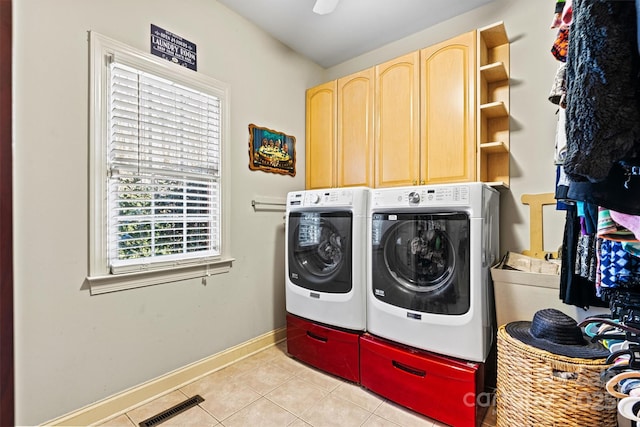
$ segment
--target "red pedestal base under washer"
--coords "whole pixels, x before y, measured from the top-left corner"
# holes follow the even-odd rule
[[[426,416],[456,427],[474,427],[479,426],[491,400],[482,394],[484,387],[484,364],[480,363],[463,361],[404,346],[366,334],[360,338],[360,353],[361,385],[366,388],[401,405]]]
[[[287,350],[290,355],[308,364],[327,372],[353,382],[359,383],[360,379],[359,356],[359,340],[360,334],[355,332],[349,332],[318,324],[287,313]]]

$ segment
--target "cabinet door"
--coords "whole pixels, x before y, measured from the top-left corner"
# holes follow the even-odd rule
[[[336,80],[308,89],[306,93],[306,139],[305,143],[306,189],[330,188],[336,186],[336,166],[335,162],[336,154],[336,88]]]
[[[421,50],[421,139],[422,143],[421,160],[421,178],[426,184],[471,181],[475,180],[475,154],[476,150],[475,137],[475,77],[476,73],[475,54],[475,30]]]
[[[362,186],[373,186],[373,120],[374,68],[365,70],[337,80],[337,98],[338,102],[337,113],[337,187]]]
[[[420,149],[419,120],[419,87],[420,81],[419,68],[419,52],[416,51],[379,65],[375,67],[376,79],[375,117],[376,123],[375,148],[375,187],[405,186],[418,184],[419,174]]]

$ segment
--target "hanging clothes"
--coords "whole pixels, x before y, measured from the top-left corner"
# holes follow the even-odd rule
[[[569,41],[567,67],[567,140],[568,150],[564,169],[573,181],[601,182],[607,178],[613,166],[618,162],[635,158],[640,154],[640,109],[638,103],[640,91],[640,59],[638,55],[636,15],[635,3],[628,1],[588,0],[574,0],[573,5],[573,20]]]
[[[635,167],[619,162],[614,164],[606,178],[599,182],[593,182],[585,181],[579,182],[570,180],[567,196],[570,200],[584,201],[616,211],[632,215],[640,215],[640,174],[634,174]]]
[[[626,228],[632,232],[637,240],[640,240],[640,216],[624,214],[610,209],[610,215],[613,220],[620,225]]]
[[[577,306],[586,309],[591,306],[602,307],[606,307],[609,305],[596,295],[596,291],[595,282],[579,275],[575,273],[575,269],[578,255],[578,241],[581,234],[581,228],[576,206],[568,206],[566,212],[566,219],[564,231],[561,260],[562,264],[560,278],[560,298],[564,303]]]
[[[635,2],[636,10],[636,18],[637,34],[637,38],[638,52],[640,55],[640,0],[636,0]]]
[[[597,264],[597,254],[596,250],[597,244],[597,237],[593,234],[583,234],[578,237],[576,256],[575,274],[595,284],[596,280]]]
[[[553,29],[558,28],[561,26],[562,20],[562,16],[565,4],[565,0],[557,0],[555,6],[554,13],[554,17],[550,28]]]
[[[569,31],[572,21],[572,0],[566,0],[557,2],[555,12],[554,19],[550,28],[559,28],[558,32],[551,49],[552,55],[559,61],[566,62],[567,58]]]
[[[566,204],[572,202],[567,200],[567,194],[570,182],[564,171],[563,164],[567,153],[566,132],[566,64],[562,63],[557,70],[553,84],[548,98],[550,102],[559,106],[558,110],[556,113],[557,119],[555,140],[554,163],[556,166],[556,184],[555,197],[558,201],[556,208],[558,210],[566,210]]]
[[[549,101],[562,107],[563,109],[566,108],[566,63],[562,63],[558,68],[554,77],[554,81],[549,96]]]
[[[602,290],[606,290],[617,289],[621,287],[636,291],[640,289],[640,258],[633,255],[624,249],[622,242],[606,239],[602,239],[600,254],[600,283],[598,287]]]

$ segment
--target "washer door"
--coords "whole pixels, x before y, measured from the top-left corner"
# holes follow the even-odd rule
[[[319,292],[334,293],[349,293],[352,288],[352,231],[353,214],[347,211],[337,212],[290,212],[288,219],[288,264],[289,268],[288,275],[291,282],[298,286]]]
[[[377,299],[393,305],[420,312],[443,314],[464,314],[469,310],[470,302],[469,230],[470,221],[467,213],[440,213],[436,214],[373,214],[372,219],[372,290]]]

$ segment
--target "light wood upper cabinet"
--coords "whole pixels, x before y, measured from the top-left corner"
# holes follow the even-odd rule
[[[371,68],[307,90],[306,135],[306,188],[365,186],[373,188],[479,181],[501,188],[508,188],[510,155],[509,140],[509,43],[503,22],[465,33],[429,47],[404,55]]]
[[[336,129],[337,85],[336,80],[308,89],[306,93],[306,133],[305,156],[306,175],[305,184],[307,189],[329,188],[336,186],[337,174],[335,163],[336,155]]]
[[[373,185],[373,109],[374,73],[372,68],[315,87],[306,91],[306,189],[314,189]]]
[[[420,81],[419,64],[419,52],[416,51],[379,65],[375,67],[375,118],[376,124],[375,147],[375,178],[374,187],[385,187],[415,185],[419,181],[420,144],[419,85]]]
[[[476,150],[475,133],[476,116],[475,91],[476,65],[475,56],[476,32],[472,31],[421,50],[420,62],[421,86],[421,154],[420,183],[429,184],[475,181],[476,177],[476,167],[475,156]]]
[[[372,186],[374,173],[373,151],[374,121],[374,73],[372,68],[337,80],[337,99],[338,103],[337,112],[337,187],[364,186]]]

